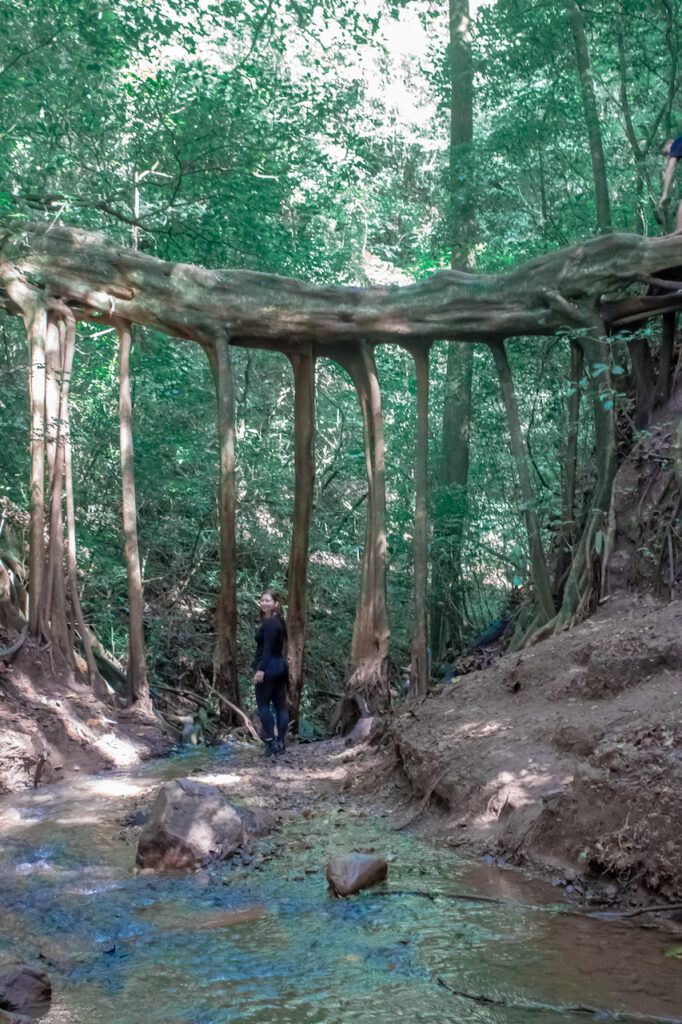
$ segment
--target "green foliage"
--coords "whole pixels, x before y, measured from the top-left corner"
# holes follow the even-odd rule
[[[81,224],[169,260],[274,272],[324,283],[405,283],[447,266],[448,153],[447,4],[266,2],[262,0],[120,0],[19,0],[0,6],[0,213]],[[502,0],[479,6],[472,28],[476,81],[475,146],[462,156],[478,224],[476,259],[481,271],[504,271],[522,259],[595,233],[596,215],[584,115],[563,6]],[[191,685],[210,675],[217,578],[217,450],[213,383],[204,355],[198,348],[141,331],[136,336],[133,369],[140,544],[144,562],[147,637],[153,674]],[[652,232],[661,138],[678,128],[672,102],[678,5],[606,0],[586,11],[615,227]],[[346,672],[364,530],[366,486],[361,421],[351,384],[339,369],[323,360],[318,367],[317,481],[310,567],[309,690],[335,690]],[[283,356],[241,349],[234,354],[237,389],[241,670],[247,680],[255,598],[265,585],[284,586],[293,503],[291,370]],[[127,617],[121,547],[115,335],[81,326],[72,391],[78,537],[86,613],[116,655],[125,653]],[[528,557],[515,469],[508,450],[506,421],[490,356],[476,351],[469,496],[464,528],[465,603],[469,630],[475,635],[505,606],[512,589],[528,582]],[[396,347],[377,352],[386,421],[389,599],[396,665],[409,659],[415,386],[412,361]],[[547,548],[561,523],[568,366],[567,340],[518,339],[510,356]],[[0,491],[26,506],[28,476],[25,339],[15,319],[0,322]],[[630,363],[624,338],[613,338],[601,361],[585,369],[581,397],[596,381],[604,408],[626,418],[631,411]],[[430,462],[434,482],[442,448],[439,427],[444,397],[445,349],[433,351]],[[433,488],[430,511],[443,526],[436,543],[447,546],[462,522],[459,496]],[[579,499],[583,501],[593,483],[591,426],[584,419],[579,440]],[[624,86],[634,126],[634,146],[625,129]]]

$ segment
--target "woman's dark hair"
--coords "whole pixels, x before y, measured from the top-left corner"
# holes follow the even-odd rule
[[[280,592],[276,590],[268,588],[262,592],[261,597],[267,594],[273,599],[279,607],[274,613],[281,623],[283,631],[285,645],[288,643],[288,634],[286,621],[282,607],[282,596]],[[263,618],[263,613],[261,609],[260,612],[261,618]]]

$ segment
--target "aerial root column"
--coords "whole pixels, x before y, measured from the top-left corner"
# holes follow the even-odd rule
[[[410,691],[412,696],[421,696],[427,693],[430,670],[428,650],[429,643],[428,622],[428,517],[427,508],[428,486],[428,426],[429,404],[429,348],[409,348],[415,363],[417,390],[415,464],[415,514],[413,544],[414,586],[414,629],[411,653],[411,672]]]
[[[217,405],[217,418],[220,458],[219,527],[220,590],[216,619],[216,643],[214,667],[214,682],[218,693],[237,708],[241,707],[237,665],[237,596],[236,573],[236,491],[235,468],[235,404],[233,371],[229,339],[225,334],[215,337],[214,346],[207,351],[215,381]],[[229,724],[240,724],[240,718],[226,704],[222,710],[223,720]]]
[[[130,358],[132,346],[132,332],[130,324],[118,320],[115,324],[119,340],[119,366],[120,388],[119,398],[121,474],[122,478],[122,508],[124,539],[124,552],[128,584],[129,632],[128,665],[127,671],[129,704],[149,704],[149,697],[144,642],[144,601],[137,532],[137,517],[132,420],[132,407],[130,373]]]
[[[60,416],[60,434],[63,447],[63,466],[66,513],[66,550],[68,591],[73,619],[72,626],[78,630],[87,664],[89,681],[96,695],[103,698],[108,697],[107,687],[97,668],[92,649],[89,631],[85,623],[78,589],[75,511],[73,486],[72,450],[71,446],[69,392],[75,351],[76,333],[76,323],[72,312],[65,306],[59,306],[62,317],[60,324],[60,336],[62,347],[62,386]]]
[[[490,344],[500,383],[503,401],[506,409],[510,436],[510,446],[517,469],[527,531],[533,581],[539,611],[545,623],[554,617],[555,610],[550,579],[543,548],[540,524],[535,504],[535,497],[530,476],[511,370],[503,341]]]
[[[49,506],[49,538],[47,568],[39,609],[39,627],[42,634],[50,637],[65,658],[70,661],[72,657],[72,645],[66,617],[66,599],[64,583],[64,530],[62,510],[64,467],[64,442],[62,424],[68,401],[68,387],[64,375],[65,331],[63,320],[49,311],[46,335],[46,395],[45,399],[46,447],[50,501]]]
[[[358,712],[363,715],[384,712],[389,706],[388,666],[389,632],[386,604],[386,561],[387,545],[385,527],[385,445],[380,390],[373,350],[367,342],[359,342],[351,352],[335,353],[334,357],[349,373],[356,389],[363,417],[365,453],[368,484],[367,516],[362,564],[362,576],[353,634],[351,657],[353,670],[346,686],[346,695],[341,710],[341,728],[351,725]]]
[[[307,595],[310,525],[313,505],[315,472],[315,355],[310,353],[290,355],[295,388],[294,407],[295,489],[291,545],[288,570],[288,637],[289,691],[292,719],[298,720],[303,683],[303,667],[307,618]]]
[[[31,442],[29,567],[29,631],[36,636],[39,630],[39,614],[45,569],[44,516],[44,505],[45,411],[45,350],[47,327],[47,310],[37,297],[28,307],[24,316],[30,352],[29,395],[31,415]]]

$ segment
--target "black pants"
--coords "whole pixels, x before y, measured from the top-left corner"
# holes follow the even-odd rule
[[[284,741],[289,721],[287,702],[287,680],[285,676],[255,684],[255,690],[258,713],[262,724],[265,740],[272,740],[274,736],[275,718],[272,713],[271,704],[275,709],[278,739]]]

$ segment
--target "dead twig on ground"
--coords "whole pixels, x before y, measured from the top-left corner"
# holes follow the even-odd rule
[[[395,831],[399,831],[405,828],[417,818],[427,806],[436,788],[446,775],[449,770],[449,764],[436,778],[429,786],[420,801],[416,809],[401,823],[393,827]]]

